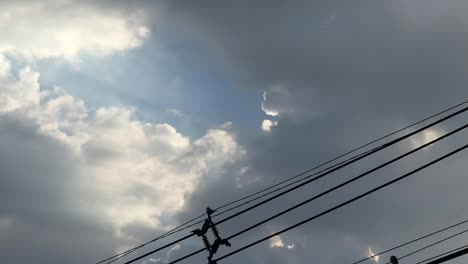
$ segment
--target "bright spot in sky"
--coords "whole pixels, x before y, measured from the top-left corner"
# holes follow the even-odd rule
[[[261,127],[263,131],[265,131],[270,132],[272,127],[276,126],[278,125],[278,121],[273,121],[266,119],[264,120],[263,121]]]
[[[376,254],[374,253],[373,253],[370,247],[369,246],[368,253],[368,257],[371,257],[372,260],[378,263],[379,263],[379,260],[380,256],[376,255],[378,256],[375,256],[374,255]]]
[[[430,129],[425,131],[424,131],[420,134],[414,136],[411,140],[413,147],[418,147],[431,141],[441,136],[442,136],[442,132],[436,130]],[[427,149],[429,147],[428,145]]]

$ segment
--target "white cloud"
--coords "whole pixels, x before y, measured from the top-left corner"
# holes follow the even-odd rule
[[[180,249],[182,247],[178,244],[177,244],[169,250],[166,255],[166,264],[171,257],[172,253]]]
[[[283,248],[284,246],[284,244],[280,236],[278,235],[279,236],[275,236],[271,238],[270,239],[270,248]]]
[[[141,46],[144,40],[149,34],[149,29],[145,24],[142,13],[127,14],[107,9],[97,8],[84,1],[72,0],[66,0],[54,1],[50,0],[36,1],[0,1],[0,53],[6,52],[25,57],[29,59],[38,58],[63,57],[70,60],[76,61],[80,52],[87,52],[97,55],[105,55],[115,52],[119,52]]]
[[[336,105],[327,99],[321,98],[316,91],[318,86],[314,86],[307,89],[297,89],[300,87],[281,85],[272,85],[263,92],[261,104],[261,108],[264,113],[269,116],[278,117],[282,119],[286,119],[298,121],[309,120],[321,117]]]
[[[282,114],[291,112],[293,111],[292,102],[291,96],[287,88],[279,85],[275,85],[264,91],[263,96],[263,100],[261,104],[261,107],[265,114],[271,116],[277,116]]]
[[[272,128],[273,127],[278,125],[278,121],[273,121],[266,119],[264,120],[263,121],[261,127],[263,131],[270,132]]]
[[[241,158],[246,153],[237,143],[233,135],[221,128],[210,129],[202,138],[192,140],[178,132],[175,128],[168,124],[145,123],[135,118],[134,109],[119,107],[102,107],[95,110],[88,109],[83,101],[68,94],[62,89],[41,90],[38,80],[39,74],[28,68],[21,70],[18,76],[12,74],[7,60],[0,55],[0,116],[14,115],[25,123],[33,123],[37,125],[39,133],[61,142],[77,160],[79,169],[76,173],[81,178],[72,185],[77,194],[75,211],[85,212],[96,217],[97,221],[102,221],[112,225],[117,236],[126,239],[128,235],[123,231],[129,224],[136,224],[149,228],[171,228],[158,221],[161,215],[169,216],[179,210],[204,177]]]
[[[379,259],[380,257],[379,255],[375,256],[374,255],[375,255],[375,252],[374,254],[369,246],[368,251],[368,257],[371,257],[373,258],[370,258],[377,263],[379,263]],[[374,256],[374,257],[373,257],[371,256]]]
[[[289,251],[290,250],[294,249],[295,245],[296,244],[292,244],[288,245],[284,244],[283,240],[282,240],[281,236],[278,235],[273,237],[269,239],[270,244],[270,248],[282,248],[286,247]]]

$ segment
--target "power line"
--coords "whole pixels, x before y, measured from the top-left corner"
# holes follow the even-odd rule
[[[463,234],[467,232],[468,232],[468,229],[465,229],[465,230],[458,232],[450,236],[443,239],[430,244],[419,249],[397,258],[399,260],[403,259],[420,252],[426,249],[434,246],[446,241]],[[387,262],[386,264],[391,264],[391,262]]]
[[[364,148],[372,144],[382,140],[400,132],[424,122],[447,112],[467,103],[468,103],[468,100],[448,108],[444,110],[425,118],[421,120],[406,126],[395,131],[385,135],[361,146],[349,151],[334,158],[318,165],[312,168],[302,172],[294,176],[279,182],[269,187],[249,195],[234,201],[226,204],[215,209],[221,209],[236,203],[243,200],[247,199],[258,194],[266,191],[280,185],[296,178],[304,175],[314,170],[329,164],[341,158]]]
[[[215,211],[224,208],[262,193],[272,189],[280,185],[304,175],[308,173],[331,163],[341,158],[364,148],[372,144],[382,140],[400,132],[414,126],[450,111],[458,107],[468,103],[468,99],[467,101],[462,102],[416,122],[383,136],[334,158],[296,175],[284,180],[264,189],[251,194],[216,208]],[[149,244],[161,239],[189,228],[204,221],[202,220],[188,226],[185,226],[205,216],[204,213],[170,230],[154,239],[135,247],[95,263],[99,264],[115,258],[118,258],[106,263],[111,263]],[[252,200],[224,211],[214,216],[220,215],[224,213],[232,210],[272,193],[271,191],[265,195],[263,195]],[[274,191],[275,192],[290,185],[286,185]],[[349,159],[337,164],[338,166],[344,162],[349,161]],[[334,167],[332,166],[328,168]]]
[[[393,140],[371,150],[359,155],[351,160],[333,168],[319,175],[282,192],[251,206],[240,211],[228,217],[221,220],[215,224],[220,224],[240,215],[255,208],[290,192],[303,186],[319,179],[331,173],[348,165],[364,158],[372,154],[391,146],[424,130],[428,128],[444,121],[464,112],[468,110],[468,106],[462,109],[447,116],[433,122],[425,126],[407,134]],[[141,259],[141,257],[139,257],[126,262],[125,264],[134,262],[135,261]],[[147,256],[156,252],[161,249],[157,249],[149,252],[144,255]],[[313,174],[306,177],[314,176],[316,174]],[[189,237],[194,235],[192,233]],[[203,250],[199,251],[202,252]]]
[[[216,259],[215,261],[219,261],[233,255],[245,250],[255,245],[295,228],[313,220],[329,213],[347,205],[356,201],[377,191],[386,187],[402,180],[412,175],[453,155],[467,148],[468,144],[467,144],[438,158],[399,177],[386,183],[372,189],[345,202],[324,211],[323,212],[304,220],[291,226],[281,230],[263,238],[246,245],[238,249]],[[172,264],[177,262],[171,262]]]
[[[271,235],[256,241],[228,254],[221,257],[215,260],[216,261],[221,260],[246,249],[252,246],[262,242],[282,233],[288,231],[301,225],[308,222],[320,217],[353,202],[362,198],[370,194],[386,187],[403,179],[440,161],[448,157],[453,155],[458,152],[463,150],[468,147],[468,145],[466,145],[449,153],[420,167],[406,174],[384,184],[377,187],[358,196],[336,206],[312,217],[307,219],[292,226],[275,233]],[[183,257],[176,260],[169,264],[176,263],[184,259],[204,251],[204,249],[201,249]]]
[[[176,227],[170,231],[165,233],[156,238],[138,246],[108,258],[101,261],[95,264],[99,264],[104,262],[107,261],[106,264],[109,264],[114,262],[130,254],[143,247],[156,241],[171,235],[171,233],[170,232],[175,230],[179,227]],[[159,251],[170,246],[189,238],[193,236],[193,234],[191,234],[170,243],[157,249],[157,251]],[[185,224],[189,223],[193,220],[191,220],[183,224]],[[202,218],[200,217],[196,217],[198,218],[193,218],[195,219]]]
[[[426,264],[439,264],[453,259],[456,258],[460,257],[460,256],[468,254],[468,249],[463,249],[459,251],[458,251],[440,258],[432,261]]]
[[[194,223],[176,231],[177,232],[170,233],[166,235],[161,235],[161,236],[146,243],[115,256],[105,260],[114,259],[105,263],[108,264],[112,263],[122,258],[151,243],[162,238],[166,237],[183,230],[187,229],[196,225],[205,222],[202,220]],[[226,210],[212,216],[218,216],[235,209],[246,204],[268,195],[275,192],[290,186],[303,180],[308,178],[304,178],[293,182],[287,185],[281,187],[275,190],[239,205]],[[193,233],[175,241],[171,242],[167,245],[158,248],[139,257],[126,263],[131,263],[135,261],[150,255],[161,250],[193,236],[195,235]],[[353,157],[315,173],[312,176],[335,167],[342,164],[346,162],[355,160],[365,154],[368,154],[366,152],[354,157]],[[236,217],[232,215],[232,217],[228,219],[223,219],[227,221],[230,219]],[[201,215],[201,216],[196,218],[196,219],[200,218],[205,215]],[[250,210],[257,206],[249,209]],[[221,222],[215,223],[220,224]]]
[[[419,262],[415,263],[417,264],[421,264],[427,262],[427,263],[425,264],[432,264],[441,263],[439,262],[428,262],[426,261],[430,261],[443,256],[447,256],[451,253],[457,252],[458,253],[462,250],[464,251],[461,253],[467,254],[468,252],[468,244],[454,249],[437,255]],[[434,260],[437,261],[439,260]]]
[[[360,260],[352,263],[353,264],[361,263],[362,262],[376,257],[389,252],[408,245],[424,239],[440,233],[453,228],[459,226],[468,222],[468,218],[467,220],[462,221],[453,225],[446,227],[436,231],[417,238],[399,245],[383,251]]]
[[[387,147],[385,144],[380,146],[343,161],[339,163],[326,168],[313,174],[308,175],[301,179],[295,181],[285,186],[279,188],[271,192],[267,193],[267,195],[280,190],[284,188],[300,182],[313,176],[323,173],[323,175],[320,175],[304,183],[304,185],[319,179],[320,178],[331,173],[380,150]],[[346,153],[339,156],[327,162],[321,164],[311,169],[301,173],[291,178],[277,184],[278,185],[286,182],[310,172],[334,161],[340,158],[390,136],[402,131],[408,128],[423,122],[448,111],[464,104],[468,102],[466,101],[457,105],[433,115],[415,123],[400,129],[396,131],[372,141],[364,145]],[[446,120],[450,118],[468,110],[468,106],[462,109],[437,121],[423,127],[393,141],[386,143],[391,145],[403,140],[428,128]],[[213,216],[217,216],[237,208],[250,202],[261,198],[266,195],[263,195],[259,197],[246,202],[235,207],[231,208],[219,213]],[[248,208],[235,214],[237,216],[251,209]],[[218,224],[225,221],[227,219],[218,222]]]
[[[467,124],[438,138],[424,144],[406,153],[392,159],[357,176],[333,187],[314,196],[308,199],[274,215],[255,224],[232,235],[227,238],[228,240],[232,238],[236,237],[263,224],[304,205],[323,196],[336,190],[349,184],[370,174],[397,161],[414,153],[441,140],[454,134],[468,127],[468,124]]]
[[[316,176],[291,188],[281,192],[258,203],[244,209],[232,215],[217,222],[216,224],[220,224],[257,207],[271,201],[292,191],[304,186],[321,178],[346,166],[360,160],[377,152],[393,145],[414,135],[433,126],[453,117],[468,110],[468,106],[445,117],[431,123],[425,126],[407,134],[399,137],[371,150],[366,152],[351,160],[324,172],[318,175],[312,174],[306,177]]]
[[[334,168],[345,163],[348,163],[340,167],[341,168],[350,164],[360,159],[364,155],[371,151],[367,151],[356,156],[350,158],[337,164],[331,166],[326,168],[306,177],[306,178],[295,181],[263,195],[239,205],[221,212],[212,216],[218,216],[251,202],[275,192],[290,186],[301,181],[310,177]],[[191,227],[204,222],[204,220],[201,220],[176,231],[167,235],[163,235],[144,244],[117,255],[106,260],[114,259],[105,263],[107,264],[112,263],[132,253],[140,248],[153,242],[157,240],[168,236]],[[166,246],[158,248],[144,255],[132,260],[127,263],[130,263],[152,254],[163,249],[167,247],[167,244]],[[189,234],[181,240],[185,240],[195,235],[194,234]],[[180,239],[172,242],[168,245],[173,245],[181,241]],[[223,222],[233,218],[238,215],[230,216],[230,219],[222,219]],[[258,204],[251,207],[248,209],[250,210],[260,205],[262,205]],[[332,172],[333,171],[328,171],[324,176]],[[219,222],[215,224],[222,223]]]
[[[193,234],[191,234],[171,242],[165,245],[158,248],[152,252],[142,255],[132,260],[133,261],[126,262],[126,264],[129,263],[131,263],[138,260],[148,256],[152,254],[157,251],[159,251],[161,250],[169,247],[185,240],[193,236]]]
[[[179,232],[199,224],[204,222],[205,220],[203,219],[187,226],[180,228],[182,226],[188,224],[194,220],[201,218],[206,215],[201,215],[189,221],[178,227],[181,229],[176,230],[177,228],[171,229],[175,232],[169,232],[162,235],[154,239],[134,248],[128,250],[119,254],[104,260],[95,264],[99,264],[105,261],[112,260],[105,263],[108,264],[112,263],[120,259],[149,244],[158,240]],[[266,193],[253,199],[233,207],[225,210],[213,215],[213,217],[221,215],[254,201],[269,195],[273,193],[295,184],[308,178],[312,176],[331,169],[336,167],[346,162],[354,160],[367,153],[367,151],[356,156],[350,158],[339,163],[326,168],[304,178],[293,182]],[[190,234],[187,238],[191,237],[194,234]],[[173,242],[171,242],[171,245],[176,244]],[[155,250],[159,252],[159,249]],[[153,253],[156,251],[152,251]]]
[[[302,206],[323,196],[340,188],[349,184],[370,174],[397,161],[414,153],[435,143],[456,133],[461,131],[467,127],[468,127],[468,124],[467,124],[446,134],[424,144],[414,149],[388,161],[380,165],[357,176],[334,187],[329,189],[306,200],[289,208],[278,213],[255,224],[236,233],[226,238],[227,241],[249,231],[270,221]]]

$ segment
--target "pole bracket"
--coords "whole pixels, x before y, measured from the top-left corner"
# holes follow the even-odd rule
[[[231,247],[230,242],[226,239],[221,238],[218,230],[215,224],[212,220],[211,215],[216,211],[208,207],[206,209],[207,217],[201,229],[197,229],[192,231],[192,233],[202,238],[202,241],[205,247],[209,254],[208,259],[208,264],[214,264],[218,263],[213,259],[214,254],[218,251],[220,245],[225,245],[223,246]],[[215,238],[213,243],[211,244],[208,238],[207,233],[210,228]]]

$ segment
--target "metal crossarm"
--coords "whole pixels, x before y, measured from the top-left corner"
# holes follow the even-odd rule
[[[203,243],[205,247],[209,254],[208,259],[208,264],[215,264],[217,263],[213,258],[219,248],[220,245],[231,247],[230,242],[226,239],[221,238],[221,237],[215,223],[213,223],[211,216],[215,211],[209,207],[206,208],[207,217],[201,229],[196,229],[191,232],[202,238]],[[207,233],[210,228],[216,240],[211,244],[208,238],[206,233]]]

